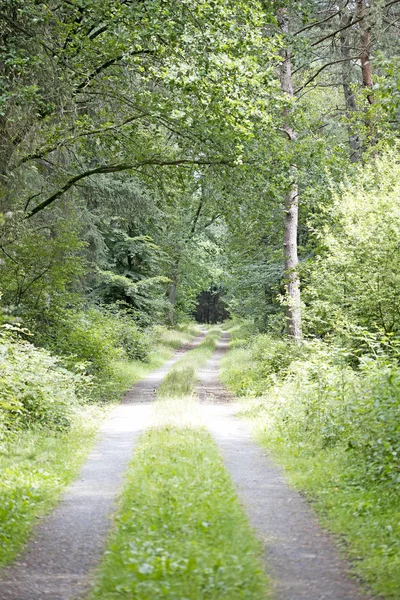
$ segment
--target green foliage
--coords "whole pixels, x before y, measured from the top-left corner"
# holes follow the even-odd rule
[[[87,372],[100,378],[110,376],[111,362],[123,358],[123,350],[115,344],[116,339],[113,331],[103,321],[103,314],[98,310],[93,308],[83,312],[67,311],[57,314],[57,322],[50,316],[46,329],[42,327],[39,331],[37,337],[39,343],[49,348],[55,353],[64,357],[65,364],[72,368],[84,368]]]
[[[400,530],[398,526],[398,487],[400,483],[400,369],[397,361],[381,352],[378,357],[364,356],[356,361],[341,347],[319,341],[305,341],[300,348],[270,336],[248,336],[245,328],[233,330],[234,339],[238,340],[223,362],[223,379],[232,390],[243,397],[242,415],[254,421],[256,434],[262,444],[274,450],[275,458],[286,467],[290,479],[303,491],[309,492],[326,526],[345,538],[347,553],[356,559],[355,569],[368,584],[388,598],[397,598],[400,590],[398,563],[398,549],[400,545]]]
[[[74,370],[84,368],[87,373],[96,377],[97,384],[112,378],[113,362],[123,360],[147,360],[150,350],[150,341],[149,336],[146,332],[139,330],[129,312],[115,308],[100,307],[92,306],[86,310],[78,312],[71,310],[58,311],[57,315],[48,314],[46,322],[40,324],[35,337],[40,344],[51,349],[55,353],[63,357],[63,361],[68,367]]]
[[[301,347],[266,336],[257,336],[245,347],[232,350],[225,360],[224,380],[235,393],[260,398],[251,409],[252,414],[258,414],[268,437],[292,447],[295,453],[302,453],[323,451],[328,446],[340,446],[346,449],[349,459],[359,466],[362,481],[378,481],[382,484],[395,485],[400,483],[400,429],[398,415],[400,408],[400,370],[395,362],[383,357],[375,360],[367,357],[363,358],[358,371],[350,368],[347,353],[336,347],[319,342],[308,342]]]
[[[74,374],[62,367],[59,360],[44,350],[37,349],[31,344],[13,337],[6,333],[0,333],[0,426],[9,429],[15,429],[28,428],[34,425],[55,430],[67,429],[71,424],[78,401],[78,395],[82,394],[82,389],[88,389],[89,380],[81,374]]]
[[[250,394],[256,395],[261,394],[281,378],[285,376],[293,360],[304,353],[304,349],[294,344],[289,343],[283,339],[275,338],[265,334],[254,334],[254,326],[247,322],[233,330],[232,346],[235,350],[229,354],[226,360],[227,368],[223,375],[225,381],[234,391],[238,396]]]
[[[315,232],[320,244],[320,255],[309,264],[304,266],[304,275],[307,282],[304,298],[308,307],[305,313],[306,322],[310,332],[322,336],[331,333],[354,338],[353,346],[361,345],[365,348],[367,343],[362,343],[362,332],[367,336],[375,333],[377,337],[398,336],[400,325],[398,306],[398,289],[400,285],[399,257],[400,239],[399,216],[400,212],[399,195],[399,170],[397,154],[391,152],[374,161],[369,166],[357,169],[357,178],[347,181],[336,195],[334,205],[325,212],[325,224]]]
[[[99,283],[98,292],[105,302],[113,303],[121,302],[131,309],[137,321],[142,325],[148,325],[152,323],[162,321],[167,309],[167,300],[165,297],[165,286],[169,281],[168,277],[162,276],[148,277],[137,282],[133,282],[131,278],[124,275],[119,275],[109,271],[99,271],[98,275]]]
[[[165,295],[166,286],[169,282],[168,276],[163,275],[165,268],[166,256],[150,237],[145,235],[132,236],[123,231],[118,224],[114,222],[114,226],[105,229],[104,240],[107,247],[107,269],[98,269],[95,293],[106,303],[120,303],[129,307],[137,322],[143,326],[158,322],[164,322],[167,310],[167,299]]]
[[[55,309],[66,305],[75,299],[71,286],[85,271],[81,253],[85,245],[79,237],[79,229],[75,219],[70,218],[53,220],[40,227],[33,227],[19,221],[19,215],[11,212],[0,227],[0,249],[2,273],[1,285],[2,302],[12,314],[23,315],[31,315],[39,313],[45,309]]]

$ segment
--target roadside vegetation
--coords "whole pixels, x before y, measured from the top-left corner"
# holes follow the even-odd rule
[[[225,365],[225,380],[246,402],[246,415],[254,417],[262,441],[272,447],[298,486],[309,491],[323,516],[346,543],[358,573],[389,599],[399,598],[400,372],[400,2],[396,0],[169,0],[5,0],[0,9],[0,487],[3,561],[15,554],[35,518],[47,510],[85,455],[108,403],[116,401],[131,384],[161,362],[193,332],[186,324],[196,315],[200,322],[216,323],[229,316],[241,323]],[[209,340],[166,379],[159,393],[192,394],[194,373],[213,345]],[[177,430],[178,456],[188,439]],[[193,433],[194,444],[207,444],[202,434]],[[166,430],[159,444],[170,444]]]
[[[351,557],[353,570],[377,593],[394,600],[400,596],[399,414],[400,402],[400,372],[396,360],[385,355],[361,358],[356,369],[350,364],[348,354],[340,347],[315,340],[306,342],[299,346],[270,335],[257,333],[251,324],[241,323],[231,328],[232,342],[230,351],[223,361],[223,380],[242,402],[241,416],[252,421],[256,438],[262,445],[271,450],[276,461],[284,467],[291,483],[306,494],[326,527],[338,535],[337,540],[345,555]]]
[[[282,309],[272,302],[263,315],[254,307],[232,332],[231,350],[224,362],[224,381],[244,401],[243,414],[254,420],[257,436],[286,468],[292,482],[309,495],[325,523],[336,533],[346,552],[353,560],[354,570],[377,592],[386,598],[397,599],[400,595],[400,318],[398,298],[400,275],[399,164],[395,152],[388,152],[383,159],[376,156],[372,164],[355,167],[356,179],[347,178],[332,196],[330,206],[324,208],[322,221],[311,215],[308,224],[317,252],[306,254],[299,270],[302,277],[302,339],[284,335],[285,321]],[[281,297],[275,289],[275,302]]]
[[[71,355],[57,356],[36,347],[22,338],[23,333],[17,328],[5,329],[1,335],[0,370],[1,385],[0,392],[0,540],[0,565],[9,562],[21,548],[37,519],[50,510],[67,484],[75,478],[81,465],[94,442],[100,424],[110,407],[133,383],[164,362],[171,356],[172,350],[189,341],[197,330],[190,326],[175,330],[157,328],[143,336],[134,329],[134,336],[128,338],[129,328],[125,332],[128,348],[117,345],[118,333],[112,338],[111,331],[99,326],[85,339],[83,331],[80,338],[82,356],[86,351],[85,362],[73,363]],[[139,338],[139,350],[142,360],[129,356],[128,351],[134,355],[133,343]],[[144,361],[142,351],[145,343],[147,354]]]
[[[140,440],[127,476],[127,480],[115,521],[115,530],[111,536],[103,563],[100,567],[92,599],[105,599],[134,597],[151,600],[161,598],[196,600],[221,598],[257,600],[267,597],[267,586],[261,561],[261,544],[255,539],[215,444],[203,427],[195,394],[196,372],[212,354],[220,332],[213,330],[199,347],[188,353],[167,376],[158,391],[153,417],[153,426]]]

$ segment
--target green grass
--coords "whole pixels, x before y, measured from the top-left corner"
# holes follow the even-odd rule
[[[357,467],[350,461],[344,448],[326,449],[307,456],[297,455],[294,450],[276,442],[272,444],[262,431],[262,426],[256,422],[257,438],[262,445],[272,450],[277,460],[286,470],[290,483],[297,489],[306,493],[323,525],[335,534],[341,553],[351,559],[352,569],[374,592],[392,600],[400,599],[400,509],[399,494],[397,490],[380,484],[368,485],[360,483],[362,474],[357,472]]]
[[[160,340],[162,345],[168,347],[177,348],[181,347],[183,343],[191,340],[193,336],[199,335],[200,331],[199,327],[191,323],[187,324],[183,324],[173,329],[167,329],[163,328],[161,329]]]
[[[47,429],[33,428],[12,433],[3,431],[0,435],[0,566],[9,563],[22,548],[38,519],[50,511],[56,504],[63,490],[77,475],[88,453],[93,446],[99,426],[106,413],[113,405],[109,400],[117,401],[134,383],[165,362],[172,355],[173,349],[189,341],[196,330],[187,327],[183,331],[165,330],[161,332],[159,342],[152,353],[148,362],[136,361],[113,363],[113,377],[109,384],[108,403],[107,407],[93,404],[80,406],[72,426],[67,432],[53,432]]]
[[[4,565],[13,559],[25,542],[37,520],[53,507],[66,485],[77,476],[79,468],[93,444],[100,423],[105,411],[97,406],[87,407],[81,409],[71,429],[67,433],[52,432],[38,428],[6,434],[0,443],[0,565]]]
[[[351,561],[353,572],[375,592],[390,600],[398,600],[400,596],[400,507],[398,486],[365,478],[365,461],[343,444],[321,446],[320,440],[313,437],[314,433],[299,435],[294,423],[286,427],[285,422],[275,417],[280,403],[285,403],[285,393],[293,394],[290,384],[280,385],[279,377],[270,393],[266,388],[263,396],[257,397],[257,391],[261,382],[256,380],[259,369],[255,366],[250,346],[238,346],[231,350],[223,361],[223,381],[240,396],[249,396],[242,398],[242,417],[251,420],[256,440],[271,451],[277,462],[285,468],[289,483],[306,495],[322,524],[335,534],[340,552]]]
[[[108,545],[106,557],[100,572],[92,599],[134,598],[138,600],[168,598],[172,600],[239,599],[259,600],[266,597],[266,585],[259,558],[260,552],[259,544],[255,540],[235,494],[233,486],[224,468],[220,457],[208,433],[201,429],[168,426],[150,430],[141,441],[132,464],[116,520],[116,529]]]
[[[100,567],[91,600],[131,599],[144,600],[167,599],[178,600],[260,600],[267,597],[267,584],[260,559],[262,548],[252,532],[215,444],[203,427],[197,400],[193,392],[196,384],[196,370],[211,356],[220,331],[211,332],[203,344],[188,354],[167,377],[164,385],[160,387],[154,409],[153,426],[141,439],[130,467],[115,522],[115,529],[110,538],[104,560]]]
[[[196,372],[212,355],[215,349],[216,344],[221,335],[221,329],[216,327],[208,331],[205,339],[195,348],[186,354],[173,368],[164,379],[157,392],[158,397],[168,396],[177,397],[188,395],[194,392],[197,381],[196,378]]]
[[[159,367],[171,357],[174,350],[189,342],[192,338],[200,333],[199,328],[192,324],[183,325],[178,329],[170,329],[162,328],[155,334],[159,338],[150,354],[148,360],[144,362],[139,360],[114,362],[112,366],[112,377],[108,383],[104,387],[106,391],[106,401],[115,400],[119,400],[125,391],[126,391],[137,381],[141,379],[154,369]]]

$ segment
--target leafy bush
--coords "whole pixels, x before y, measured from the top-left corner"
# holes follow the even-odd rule
[[[225,360],[225,380],[236,393],[258,397],[247,410],[248,415],[256,417],[265,434],[273,442],[291,446],[296,454],[314,454],[332,446],[340,446],[345,449],[349,460],[353,462],[362,480],[377,480],[394,484],[400,484],[400,370],[397,363],[385,356],[374,359],[367,357],[361,359],[359,369],[355,370],[350,367],[347,355],[340,349],[322,342],[307,342],[300,348],[289,343],[260,335],[252,341],[248,348],[233,349]]]
[[[286,374],[292,361],[303,352],[298,346],[265,334],[254,335],[249,340],[242,336],[249,330],[247,326],[245,329],[240,328],[235,334],[232,345],[235,351],[226,359],[230,366],[224,376],[227,384],[234,390],[237,395],[254,395],[261,394],[271,385]]]
[[[367,167],[363,165],[357,170],[357,177],[344,183],[339,193],[335,195],[333,204],[323,215],[323,228],[315,232],[318,237],[318,256],[303,265],[303,298],[305,302],[304,319],[305,328],[314,335],[326,338],[327,334],[346,337],[345,343],[354,348],[362,346],[365,353],[363,336],[380,331],[387,335],[394,334],[400,336],[400,314],[398,308],[398,293],[400,282],[400,170],[397,149],[374,161]],[[366,333],[361,336],[355,335],[359,329]]]
[[[0,425],[8,429],[21,429],[36,425],[57,430],[63,430],[69,427],[78,403],[77,392],[90,383],[89,379],[79,374],[73,374],[61,366],[58,360],[47,351],[35,348],[32,344],[15,339],[6,333],[0,333]]]
[[[46,324],[41,324],[40,331],[36,330],[35,339],[40,345],[44,346],[63,358],[63,363],[67,368],[74,369],[83,366],[89,374],[102,378],[110,375],[111,362],[123,358],[123,350],[116,345],[116,337],[105,317],[98,309],[91,309],[87,311],[76,312],[72,310],[64,310],[56,316],[50,315]]]
[[[2,272],[1,283],[3,305],[11,315],[31,317],[49,308],[55,312],[59,306],[65,306],[75,299],[72,283],[84,274],[85,264],[81,255],[85,245],[79,238],[80,225],[74,217],[65,215],[61,218],[53,216],[54,221],[48,221],[40,227],[22,219],[18,212],[10,212],[2,227],[0,222],[0,236],[2,241],[0,256]]]
[[[114,346],[123,351],[125,359],[147,361],[151,350],[151,331],[140,329],[137,325],[134,319],[133,312],[129,309],[122,308],[114,305],[114,307],[109,306],[105,306],[96,309],[101,313],[101,321],[102,325],[113,341]]]
[[[150,340],[148,334],[138,329],[128,313],[99,307],[93,307],[85,311],[76,312],[72,310],[65,310],[56,316],[51,315],[45,326],[42,325],[36,336],[37,342],[63,357],[64,364],[71,369],[84,365],[87,372],[99,379],[106,379],[112,377],[112,364],[116,361],[130,359],[147,360],[150,349]]]
[[[144,332],[139,330],[133,323],[125,323],[120,321],[119,324],[115,332],[117,336],[117,340],[119,344],[125,352],[128,359],[145,361],[148,359],[151,345],[149,335]]]

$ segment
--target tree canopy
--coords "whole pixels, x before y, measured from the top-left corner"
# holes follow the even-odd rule
[[[45,2],[4,0],[0,20],[1,76],[0,115],[0,188],[3,315],[37,322],[51,312],[93,302],[128,306],[142,326],[192,315],[199,295],[215,286],[222,291],[232,314],[251,317],[262,330],[287,331],[294,338],[301,339],[301,312],[305,335],[326,335],[315,299],[315,282],[323,279],[333,245],[338,243],[342,211],[334,209],[343,194],[358,206],[356,188],[378,161],[396,164],[398,125],[398,2],[376,1],[233,2],[229,0],[151,1],[112,0]],[[341,287],[335,277],[333,298]],[[367,329],[376,327],[376,320],[365,324]],[[327,286],[317,297],[330,295]]]

